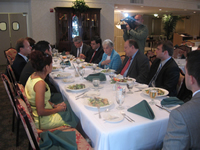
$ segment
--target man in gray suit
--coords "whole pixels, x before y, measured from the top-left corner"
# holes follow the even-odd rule
[[[169,121],[168,125],[167,132],[164,139],[163,148],[165,150],[183,150],[190,149],[194,150],[200,149],[200,109],[199,111],[200,105],[200,58],[200,51],[191,51],[187,56],[187,61],[185,69],[186,73],[185,75],[185,79],[186,87],[193,92],[192,99],[186,103],[174,110],[170,113]]]
[[[149,61],[147,57],[141,52],[140,53],[138,45],[136,41],[132,39],[128,40],[127,40],[124,45],[124,50],[126,54],[126,56],[121,67],[116,73],[119,74],[123,75],[124,77],[128,77],[128,76],[136,79],[137,82],[142,83],[146,83],[147,75],[148,75],[150,66],[149,65]]]

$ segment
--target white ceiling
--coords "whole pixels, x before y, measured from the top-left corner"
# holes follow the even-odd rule
[[[124,12],[137,14],[152,15],[156,13],[159,14],[169,14],[171,13],[175,15],[185,15],[200,14],[200,8],[199,10],[195,10],[179,9],[171,8],[155,7],[142,6],[136,5],[115,5],[115,11],[119,11]],[[200,2],[200,0],[193,0],[193,1]],[[190,1],[192,0],[181,0],[184,1]]]

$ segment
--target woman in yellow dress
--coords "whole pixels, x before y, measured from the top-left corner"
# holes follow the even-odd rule
[[[52,59],[51,55],[36,50],[31,53],[30,57],[32,65],[35,70],[35,71],[29,78],[25,86],[25,92],[30,103],[33,112],[34,120],[35,123],[37,128],[42,129],[49,129],[57,127],[64,125],[68,125],[67,121],[72,121],[73,119],[76,123],[77,120],[72,117],[70,117],[70,112],[66,111],[67,105],[63,102],[56,105],[49,101],[51,94],[49,86],[45,82],[44,80],[48,74],[52,71]]]

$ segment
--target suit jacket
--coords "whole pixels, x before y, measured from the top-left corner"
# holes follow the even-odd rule
[[[27,81],[30,75],[34,73],[35,71],[33,67],[32,66],[31,61],[29,61],[25,66],[22,71],[19,79],[19,83],[23,85],[25,87]],[[49,85],[50,89],[50,90],[52,93],[56,93],[58,92],[55,87],[49,80],[49,75],[47,75],[46,79],[45,77],[45,82]]]
[[[161,69],[155,81],[155,86],[158,87],[163,88],[169,91],[169,96],[175,96],[177,95],[177,91],[176,89],[178,82],[180,74],[179,72],[179,68],[177,64],[176,63],[172,57],[171,59],[167,61]],[[152,64],[148,77],[148,85],[149,83],[157,71],[159,65],[161,61],[160,59],[156,59]]]
[[[191,100],[176,109],[172,111],[171,111],[168,124],[167,131],[167,132],[164,138],[163,149],[166,150],[189,150],[187,149],[195,150],[200,149],[200,126],[199,128],[200,122],[200,113],[199,109],[200,105],[200,91],[193,96]]]
[[[24,67],[27,63],[27,61],[25,61],[25,60],[22,56],[17,53],[17,54],[13,63],[12,68],[13,70],[17,81],[19,81],[19,78]]]
[[[104,53],[103,48],[102,49],[101,45],[95,54],[91,62],[92,63],[96,63],[97,64],[101,61],[103,53]],[[90,58],[89,61],[89,63],[91,59],[93,55],[93,54],[95,51],[96,50],[92,50],[92,53]]]
[[[92,54],[92,50],[91,47],[84,43],[83,42],[82,55],[83,53],[86,57],[85,61],[88,62],[89,62]],[[70,53],[71,54],[76,57],[77,57],[77,49],[73,43]]]
[[[137,82],[142,83],[146,83],[147,81],[147,76],[149,72],[150,67],[149,65],[149,61],[147,57],[141,52],[140,53],[139,49],[135,56],[127,73],[127,76],[131,77],[136,79]],[[115,73],[120,74],[122,70],[126,64],[129,58],[129,57],[126,56],[123,62],[123,64],[120,69]]]

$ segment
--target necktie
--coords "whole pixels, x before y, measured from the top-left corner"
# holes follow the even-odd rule
[[[80,55],[80,48],[78,48],[78,52],[77,57],[81,56]]]
[[[129,65],[132,58],[133,57],[129,57],[129,59],[124,67],[121,72],[121,75],[123,75],[127,69]]]
[[[162,67],[162,64],[160,62],[159,69],[158,67],[157,71],[149,83],[149,87],[156,86],[155,83],[155,81]],[[153,84],[152,85],[152,83],[153,83]]]
[[[90,61],[90,63],[91,63],[97,51],[95,49],[95,52],[94,52],[92,57]]]

